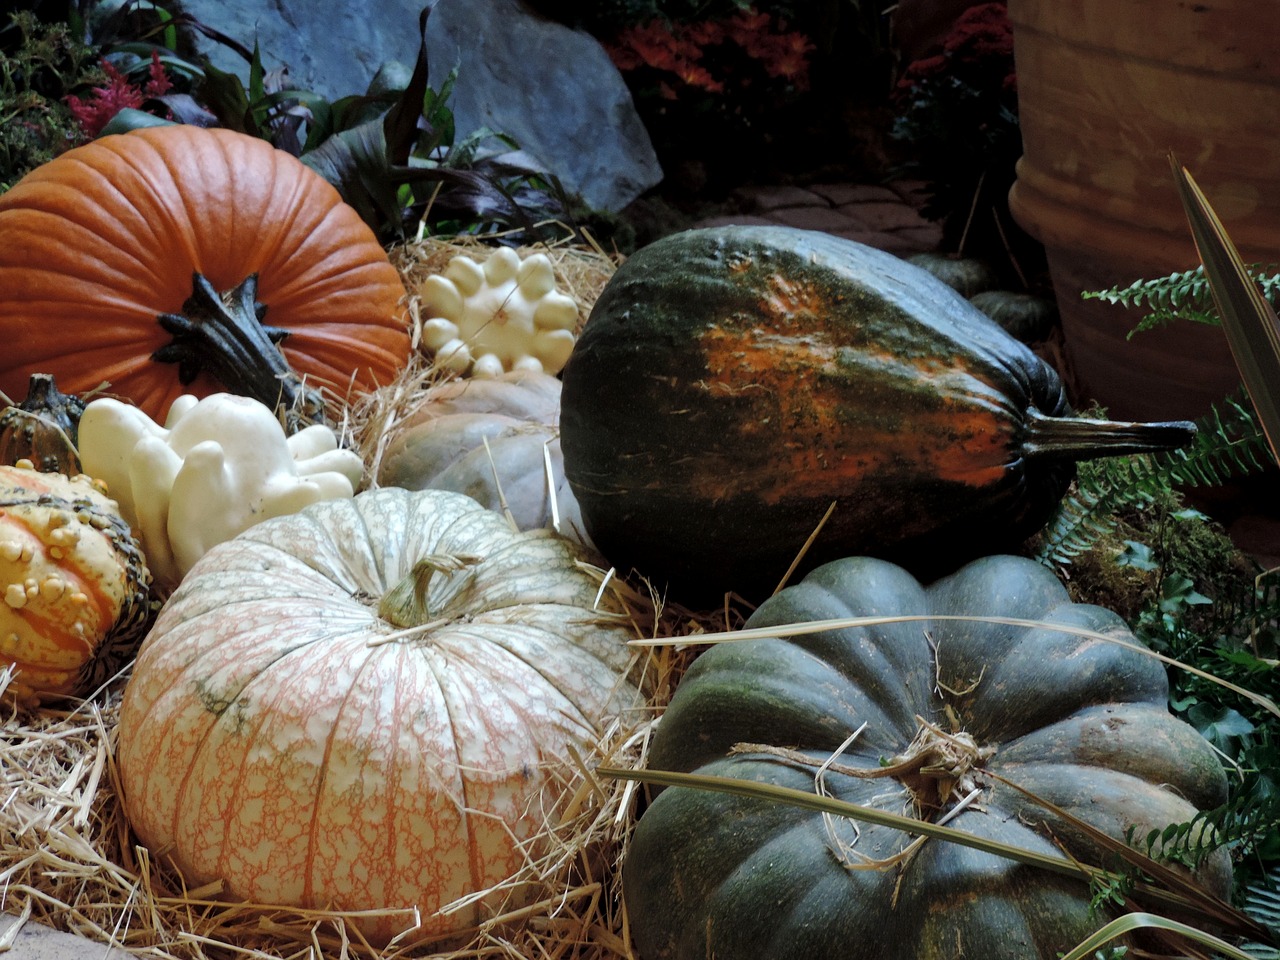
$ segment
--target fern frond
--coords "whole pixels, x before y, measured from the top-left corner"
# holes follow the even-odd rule
[[[1064,498],[1041,538],[1036,557],[1044,563],[1068,563],[1116,528],[1120,512],[1145,507],[1178,487],[1216,486],[1236,477],[1261,471],[1271,459],[1270,448],[1252,410],[1233,397],[1198,422],[1199,431],[1191,446],[1162,454],[1095,460],[1080,465],[1075,490]]]
[[[1154,859],[1177,862],[1194,866],[1215,850],[1226,847],[1250,849],[1261,840],[1280,831],[1280,794],[1241,794],[1217,808],[1200,812],[1190,821],[1169,826],[1162,830],[1152,830],[1137,846]],[[1280,894],[1276,904],[1280,908]]]
[[[1280,864],[1268,874],[1263,882],[1246,887],[1242,909],[1261,924],[1280,933]]]
[[[1108,290],[1082,292],[1083,299],[1097,299],[1127,308],[1147,306],[1150,312],[1129,332],[1128,336],[1177,321],[1189,321],[1212,325],[1221,324],[1202,265],[1192,269],[1152,280],[1139,280],[1127,286],[1115,286]],[[1250,276],[1259,283],[1264,298],[1274,307],[1280,308],[1280,273],[1274,273],[1275,265],[1252,264],[1248,268]]]

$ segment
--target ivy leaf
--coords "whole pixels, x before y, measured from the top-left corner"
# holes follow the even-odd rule
[[[1131,567],[1135,569],[1146,571],[1153,571],[1158,569],[1160,565],[1153,549],[1148,545],[1132,540],[1125,540],[1123,549],[1116,559],[1117,565]]]
[[[1257,728],[1253,723],[1237,711],[1229,707],[1221,707],[1216,710],[1209,704],[1199,704],[1188,711],[1187,718],[1211,744],[1230,756],[1234,756],[1238,742],[1249,738]]]

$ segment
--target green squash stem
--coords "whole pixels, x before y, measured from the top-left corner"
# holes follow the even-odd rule
[[[157,318],[160,326],[174,337],[171,342],[153,353],[151,359],[160,363],[177,363],[180,382],[189,384],[206,371],[229,391],[256,399],[272,410],[284,410],[286,427],[292,433],[310,424],[325,423],[325,403],[319,391],[308,387],[289,367],[278,346],[289,331],[262,325],[267,306],[256,303],[257,274],[248,275],[236,288],[220,295],[205,277],[198,272],[193,275],[193,294],[183,303],[182,313],[161,313]]]
[[[1075,460],[1086,460],[1100,457],[1165,451],[1183,447],[1193,440],[1197,431],[1196,425],[1189,421],[1152,422],[1148,423],[1099,420],[1076,417],[1053,417],[1029,408],[1025,417],[1025,430],[1020,447],[1024,457]]]

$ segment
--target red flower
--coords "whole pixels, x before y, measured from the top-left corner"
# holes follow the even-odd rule
[[[148,98],[157,98],[169,92],[174,86],[166,74],[158,51],[153,50],[149,70],[149,79],[143,90],[144,96]]]
[[[718,21],[709,20],[685,24],[682,33],[690,42],[702,48],[719,44],[724,42],[726,34],[724,24]]]
[[[723,92],[724,88],[723,84],[715,79],[707,69],[694,64],[688,64],[681,70],[677,71],[680,80],[687,85],[701,88],[714,93]]]
[[[136,86],[109,61],[102,61],[102,67],[107,77],[107,86],[93,88],[91,97],[85,101],[71,94],[64,99],[85,136],[90,139],[97,137],[105,126],[124,108],[140,108],[146,99],[161,96],[173,87],[163,68],[158,51],[153,51],[148,80],[143,87]]]
[[[752,52],[752,45],[758,36],[768,30],[772,22],[772,18],[770,14],[762,12],[757,12],[753,7],[748,10],[737,14],[727,20],[727,31],[730,38],[754,56]]]
[[[1011,57],[1013,52],[1013,33],[1007,14],[1007,8],[1005,2],[991,2],[971,7],[958,17],[944,42],[944,49],[954,56],[975,60],[987,57]]]
[[[776,35],[770,38],[766,54],[761,57],[767,73],[772,77],[789,79],[802,89],[807,86],[809,65],[808,55],[814,48],[814,44],[803,34],[791,32]]]
[[[750,9],[723,20],[708,20],[671,24],[661,18],[621,30],[607,49],[615,65],[624,72],[646,67],[666,75],[657,78],[659,96],[664,99],[677,99],[682,90],[695,89],[715,94],[724,94],[728,85],[740,91],[752,85],[751,73],[743,74],[735,67],[725,67],[723,57],[716,57],[729,42],[738,47],[770,77],[789,81],[795,87],[802,88],[808,84],[808,55],[815,47],[805,35],[785,31],[785,26],[770,15]]]

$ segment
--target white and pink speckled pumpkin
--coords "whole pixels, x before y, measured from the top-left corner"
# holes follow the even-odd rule
[[[638,693],[623,677],[631,658],[626,620],[596,605],[597,581],[575,565],[575,547],[545,531],[514,533],[503,518],[459,493],[385,488],[267,521],[214,548],[196,564],[166,604],[144,643],[127,688],[119,724],[119,768],[126,812],[141,841],[173,860],[190,886],[223,880],[225,896],[261,903],[350,910],[418,907],[424,933],[446,933],[470,926],[498,904],[485,900],[443,915],[439,908],[508,880],[530,853],[519,846],[543,828],[567,782],[566,745],[591,743],[605,717],[631,705]],[[383,942],[413,924],[404,914],[357,921],[366,937]]]

